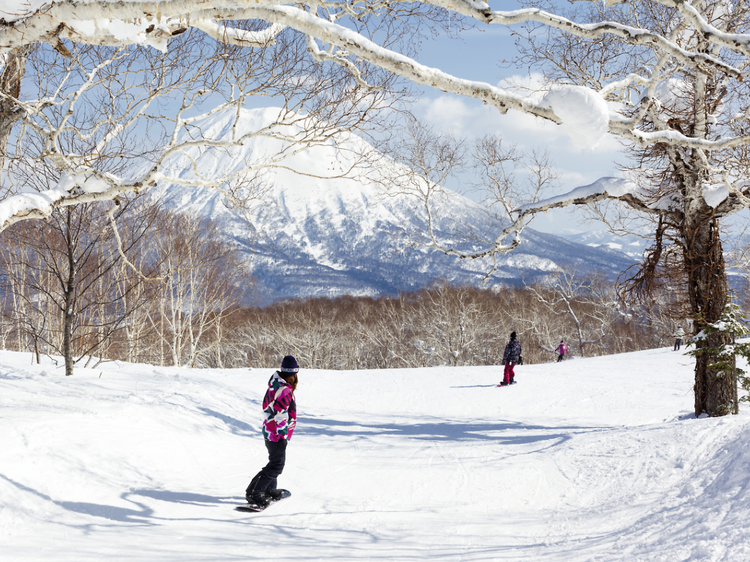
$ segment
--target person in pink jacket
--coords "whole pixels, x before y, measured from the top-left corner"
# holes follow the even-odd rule
[[[296,424],[296,403],[294,395],[297,386],[299,366],[294,356],[285,356],[282,362],[280,369],[271,376],[262,404],[264,415],[262,431],[269,457],[268,463],[252,480],[246,490],[246,498],[249,503],[265,506],[273,499],[278,499],[283,493],[277,489],[277,478],[282,472],[285,465],[287,444],[291,440]]]
[[[557,361],[558,362],[562,361],[567,353],[568,353],[568,347],[565,343],[562,339],[559,345],[555,350],[559,355]]]

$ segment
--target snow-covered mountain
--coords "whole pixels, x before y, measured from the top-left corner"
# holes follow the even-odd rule
[[[352,154],[375,150],[356,136],[345,140],[313,147],[293,155],[264,175],[270,191],[250,218],[261,236],[254,236],[244,215],[226,206],[218,190],[165,183],[152,190],[152,196],[162,199],[170,209],[220,221],[226,236],[248,256],[251,270],[260,285],[261,304],[288,297],[390,294],[419,288],[437,278],[459,283],[480,283],[492,266],[491,260],[461,260],[430,249],[409,247],[402,234],[426,232],[426,219],[417,199],[406,195],[387,195],[379,183],[370,179],[344,179],[332,176],[351,165]],[[522,235],[523,243],[510,254],[498,257],[498,268],[489,285],[513,285],[546,275],[562,267],[575,267],[582,272],[600,270],[614,277],[632,263],[632,259],[621,252],[587,246],[527,228]],[[229,174],[243,167],[247,161],[259,161],[290,146],[277,138],[258,135],[239,147],[190,155],[197,160],[197,168],[208,175],[215,172]],[[457,240],[457,232],[469,227],[494,239],[493,226],[484,209],[470,199],[449,191],[442,202],[442,211],[434,227],[440,240]],[[216,115],[200,127],[203,137],[219,139],[265,127],[277,117],[278,109],[245,110],[234,128],[231,114]],[[186,157],[173,160],[172,173],[189,183],[194,174],[191,161]]]
[[[562,235],[569,241],[595,248],[605,248],[623,253],[630,257],[635,261],[639,261],[642,257],[644,251],[650,243],[647,239],[633,235],[621,236],[616,235],[606,230],[597,230],[593,231],[579,232]]]

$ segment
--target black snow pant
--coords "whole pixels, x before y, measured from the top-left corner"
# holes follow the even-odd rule
[[[559,362],[563,361],[564,357],[564,354],[559,354],[559,356],[557,360],[557,362]]]
[[[275,490],[277,487],[277,478],[282,472],[285,464],[287,440],[281,439],[277,442],[265,440],[265,445],[268,451],[269,459],[267,464],[251,481],[246,490],[246,496],[248,497],[255,493],[265,492],[268,490]]]

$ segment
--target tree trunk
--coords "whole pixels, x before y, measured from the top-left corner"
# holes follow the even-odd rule
[[[22,111],[13,100],[5,96],[19,99],[21,83],[25,72],[27,56],[31,50],[31,44],[11,50],[7,54],[7,61],[4,68],[0,74],[0,92],[5,95],[0,95],[0,175],[4,167],[6,150],[11,131],[14,125],[22,115]]]
[[[672,163],[680,161],[676,169],[683,182],[684,219],[682,233],[684,244],[684,259],[688,283],[688,295],[697,333],[708,324],[717,322],[724,311],[728,298],[728,289],[725,264],[719,229],[719,222],[714,208],[709,206],[703,198],[704,179],[710,176],[707,166],[707,156],[697,149],[689,152],[673,151]],[[704,352],[696,354],[694,393],[696,418],[704,413],[711,417],[728,415],[733,409],[736,392],[730,372],[710,367],[717,362],[716,349],[729,342],[728,334],[714,333],[696,342],[696,350]],[[699,71],[695,76],[692,137],[707,139],[709,128],[707,100],[708,96],[708,76]],[[686,156],[687,162],[682,161],[682,154]],[[709,46],[705,45],[700,50],[707,50]]]
[[[696,330],[700,331],[706,324],[716,322],[722,313],[727,302],[727,281],[722,246],[720,241],[718,220],[710,216],[713,210],[706,206],[690,225],[690,217],[686,217],[685,242],[685,263],[688,279],[688,290],[691,307],[696,319]],[[704,413],[712,417],[727,415],[732,412],[736,391],[730,375],[709,367],[717,361],[714,353],[706,352],[696,356],[694,393],[696,417]],[[695,343],[697,349],[716,348],[729,342],[726,335],[715,334]]]
[[[73,355],[72,342],[73,325],[75,300],[75,292],[76,262],[74,254],[74,246],[71,233],[71,212],[68,208],[66,211],[67,221],[66,238],[67,246],[68,276],[65,282],[63,321],[63,354],[65,362],[65,376],[73,376],[74,359]]]

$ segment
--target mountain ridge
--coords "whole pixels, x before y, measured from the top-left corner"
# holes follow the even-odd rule
[[[263,176],[269,188],[265,198],[249,217],[258,233],[253,233],[244,215],[224,204],[220,192],[212,188],[160,183],[150,194],[172,210],[219,222],[225,238],[245,256],[251,273],[258,281],[257,304],[265,305],[280,299],[319,296],[376,296],[418,289],[439,278],[454,283],[481,284],[493,265],[492,259],[462,260],[422,246],[410,247],[404,237],[426,232],[428,222],[415,197],[385,193],[377,179],[369,176],[350,179],[330,176],[329,171],[349,168],[351,155],[374,149],[358,137],[352,136],[326,144],[310,147],[285,159],[283,168],[274,168]],[[497,256],[497,270],[485,283],[490,287],[518,285],[544,277],[567,265],[586,273],[601,271],[612,278],[633,263],[631,256],[605,248],[594,248],[527,228],[522,233],[522,244],[511,253]],[[439,240],[454,241],[459,249],[468,250],[477,247],[473,242],[457,240],[459,231],[468,227],[491,239],[498,226],[475,201],[446,189],[438,202],[441,212],[433,225]],[[289,148],[276,138],[251,137],[242,147],[209,151],[193,155],[202,173],[216,171],[230,173],[251,159],[259,160]],[[230,128],[231,116],[216,116],[202,131],[203,136],[221,138],[232,130],[242,134],[252,128],[262,129],[278,110],[244,110],[236,129]],[[192,180],[192,160],[186,157],[171,162],[172,173],[188,184]],[[306,174],[297,175],[286,166]]]

